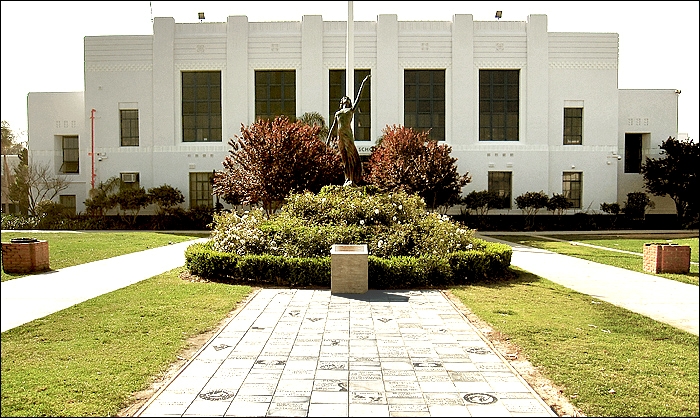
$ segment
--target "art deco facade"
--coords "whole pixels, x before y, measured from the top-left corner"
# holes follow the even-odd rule
[[[677,95],[675,90],[618,90],[618,35],[614,33],[548,33],[546,15],[530,15],[526,21],[474,21],[472,15],[455,15],[451,21],[398,21],[396,15],[379,15],[376,21],[359,21],[354,24],[355,89],[367,73],[372,77],[355,120],[357,148],[365,156],[388,124],[430,130],[430,136],[451,146],[461,173],[470,172],[473,181],[464,188],[465,194],[473,190],[492,190],[509,197],[512,208],[489,213],[519,214],[513,198],[528,191],[565,194],[575,206],[569,212],[598,211],[601,203],[624,202],[628,192],[645,191],[639,170],[645,156],[658,157],[658,145],[670,136],[677,136]],[[57,173],[68,176],[73,182],[60,201],[82,212],[90,188],[111,177],[120,176],[126,182],[148,188],[168,184],[181,190],[186,198],[185,207],[213,204],[209,179],[229,152],[228,140],[258,118],[318,112],[329,119],[345,89],[346,21],[323,21],[321,16],[311,15],[299,21],[249,22],[245,16],[232,16],[220,23],[177,23],[171,18],[154,18],[153,35],[85,37],[85,87],[83,92],[28,94],[29,158],[50,162]],[[676,213],[670,199],[654,197],[656,213]]]

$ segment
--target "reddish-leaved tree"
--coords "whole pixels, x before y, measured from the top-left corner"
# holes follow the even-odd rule
[[[469,174],[459,175],[456,164],[457,159],[450,156],[451,146],[429,139],[428,132],[420,132],[401,126],[394,125],[383,130],[383,136],[374,148],[366,167],[366,181],[386,191],[403,191],[421,196],[428,207],[434,210],[439,208],[446,209],[460,202],[462,188],[472,180]]]
[[[292,122],[285,116],[279,116],[272,121],[263,119],[256,122],[247,127],[241,125],[241,135],[228,141],[232,148],[223,163],[224,169],[214,174],[213,193],[231,205],[261,205],[268,215],[272,214],[291,192],[299,193],[307,190],[316,193],[325,185],[334,184],[342,184],[344,178],[340,158],[336,152],[317,138],[321,126],[306,124],[300,121]]]

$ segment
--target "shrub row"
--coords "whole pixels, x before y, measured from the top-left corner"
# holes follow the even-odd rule
[[[441,257],[432,255],[419,257],[399,256],[383,258],[371,255],[368,258],[368,287],[376,289],[426,287],[439,287],[464,284],[503,278],[510,265],[513,248],[504,244],[475,240],[477,249],[448,253]],[[331,257],[289,257],[274,255],[241,255],[231,252],[223,252],[212,249],[211,242],[191,244],[185,252],[186,268],[193,274],[213,281],[233,283],[243,282],[295,287],[305,287],[310,286],[331,287]]]
[[[214,209],[203,207],[199,207],[186,210],[177,207],[167,214],[145,215],[138,215],[133,222],[125,222],[122,216],[117,215],[97,216],[82,214],[67,215],[69,214],[30,216],[11,214],[2,214],[1,221],[2,229],[15,230],[39,229],[46,230],[208,230],[213,219]]]

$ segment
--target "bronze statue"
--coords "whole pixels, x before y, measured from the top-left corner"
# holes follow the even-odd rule
[[[348,96],[344,96],[340,101],[339,109],[335,114],[334,119],[330,128],[326,144],[330,144],[333,137],[336,138],[338,148],[344,168],[345,180],[345,185],[358,186],[362,181],[363,172],[360,157],[354,142],[354,136],[352,126],[354,113],[359,103],[363,87],[365,83],[371,76],[367,75],[362,82],[358,92],[354,105]]]

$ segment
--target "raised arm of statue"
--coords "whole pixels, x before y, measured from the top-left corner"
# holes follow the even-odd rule
[[[370,79],[371,75],[367,75],[363,80],[358,91],[356,99],[352,107],[353,113],[359,102],[361,98],[361,94],[363,89],[366,82]]]

